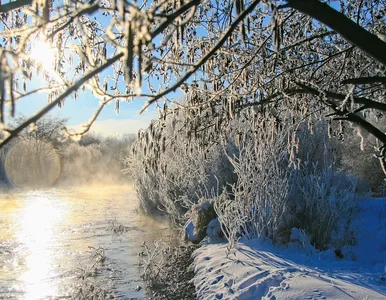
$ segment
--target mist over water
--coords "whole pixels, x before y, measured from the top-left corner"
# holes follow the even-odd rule
[[[60,186],[77,185],[81,184],[86,185],[93,184],[97,185],[102,184],[111,184],[127,182],[127,180],[121,172],[122,167],[121,162],[124,156],[124,152],[116,153],[111,152],[107,154],[96,145],[82,146],[75,144],[70,144],[63,152],[62,166],[61,175],[58,180],[57,184]]]
[[[127,178],[122,173],[123,161],[126,155],[130,144],[129,141],[116,138],[107,138],[99,140],[94,137],[95,140],[86,139],[84,143],[69,141],[65,143],[56,144],[52,141],[45,141],[38,139],[21,139],[16,141],[6,149],[2,155],[2,159],[4,170],[4,179],[14,187],[21,188],[44,188],[64,186],[74,186],[94,184],[121,184],[127,182]]]
[[[56,121],[49,119],[38,126],[38,131],[26,133],[1,152],[3,165],[2,180],[10,185],[6,189],[0,190],[0,299],[55,299],[63,297],[74,297],[89,287],[104,290],[111,299],[146,299],[143,282],[140,277],[141,271],[138,262],[141,258],[137,255],[143,251],[143,242],[151,246],[155,240],[161,239],[166,242],[179,243],[178,233],[170,229],[169,223],[154,220],[139,213],[139,202],[132,187],[121,171],[130,141],[116,138],[104,138],[90,135],[78,142],[60,140],[61,136],[57,134],[56,138],[49,138],[49,130]],[[103,253],[103,261],[97,261],[101,258]],[[117,233],[114,228],[121,229]]]

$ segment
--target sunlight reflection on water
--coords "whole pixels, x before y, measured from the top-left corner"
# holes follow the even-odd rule
[[[106,265],[98,273],[96,278],[106,279],[114,294],[115,299],[146,299],[143,289],[137,291],[136,286],[143,286],[138,265],[138,253],[142,251],[142,241],[152,245],[153,239],[176,240],[175,232],[169,229],[167,224],[156,221],[137,213],[138,202],[131,186],[118,186],[104,187],[88,187],[64,189],[52,189],[36,191],[16,191],[0,194],[0,299],[55,299],[71,296],[79,280],[77,276],[79,269],[90,263],[90,246],[96,248],[101,247],[106,250]],[[111,222],[117,222],[129,230],[121,234],[111,234]]]
[[[25,295],[26,299],[40,299],[50,295],[55,295],[57,292],[56,286],[47,284],[46,280],[52,276],[52,268],[55,259],[51,250],[51,246],[55,243],[55,234],[54,229],[57,228],[66,213],[66,206],[58,207],[57,202],[53,201],[43,193],[33,193],[29,198],[25,207],[20,215],[20,231],[17,235],[18,241],[24,244],[29,255],[26,258],[26,267],[27,271],[20,276],[18,280],[24,282]]]

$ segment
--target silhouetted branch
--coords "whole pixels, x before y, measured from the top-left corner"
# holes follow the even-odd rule
[[[386,43],[384,42],[375,35],[371,33],[341,13],[337,11],[328,5],[317,0],[289,0],[285,6],[292,8],[313,18],[321,22],[338,33],[350,43],[356,46],[381,63],[386,65]]]
[[[32,0],[18,0],[16,1],[11,2],[1,5],[0,6],[0,13],[6,13],[19,8],[23,6],[30,5],[32,4]]]
[[[336,103],[332,102],[328,102],[329,107],[334,110],[335,114],[341,117],[345,120],[355,123],[367,131],[382,142],[386,146],[386,134],[374,126],[359,115],[354,112],[351,112],[346,109],[339,107]],[[336,99],[343,100],[341,97],[345,97],[345,95],[333,93],[329,92],[319,91],[303,83],[295,83],[300,86],[305,91],[307,91],[311,94],[328,97]],[[361,97],[357,97],[359,103],[367,102],[368,108],[373,108],[380,109],[381,106],[386,112],[386,104],[374,101]],[[354,99],[355,102],[355,96]]]
[[[352,78],[341,81],[341,84],[366,84],[381,83],[386,84],[386,77],[376,76],[372,77],[366,77]]]
[[[28,119],[21,124],[13,130],[8,130],[9,136],[3,140],[0,144],[0,148],[4,147],[7,144],[14,138],[23,130],[31,124],[36,122],[47,113],[56,106],[63,100],[81,87],[85,83],[94,76],[98,74],[113,64],[117,61],[122,57],[123,57],[123,53],[120,53],[107,60],[104,64],[90,72],[87,73],[80,79],[70,87],[62,94],[57,98],[46,106],[33,116]]]
[[[333,92],[331,92],[323,90],[318,90],[302,83],[302,85],[301,83],[302,89],[287,89],[283,91],[284,93],[291,94],[307,94],[320,95],[324,95],[328,98],[331,98],[339,100],[344,100],[346,99],[346,95]],[[372,109],[377,109],[382,111],[386,111],[386,103],[379,102],[363,97],[357,97],[353,96],[352,98],[355,103],[361,104],[365,105],[367,109],[374,108]],[[301,84],[299,83],[295,83],[299,85]]]
[[[242,12],[240,14],[236,19],[229,27],[214,47],[192,67],[190,69],[186,74],[177,81],[173,86],[158,94],[152,99],[147,102],[140,112],[141,113],[148,107],[153,103],[160,99],[164,96],[174,91],[179,87],[192,75],[203,65],[211,58],[213,57],[216,51],[222,47],[229,37],[247,15],[251,13],[255,7],[259,4],[261,0],[255,0],[251,5]]]

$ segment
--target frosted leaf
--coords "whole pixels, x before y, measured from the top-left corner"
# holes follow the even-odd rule
[[[35,123],[31,123],[28,127],[28,133],[31,133],[36,131],[37,129],[37,124]]]
[[[382,41],[386,43],[386,35],[381,33],[377,33],[377,37],[382,40]]]
[[[80,134],[73,134],[69,135],[70,139],[75,142],[80,141],[82,137],[82,135]]]
[[[3,136],[2,140],[4,140],[8,138],[11,134],[9,131],[5,130],[4,130],[1,132]]]
[[[115,108],[114,109],[117,115],[119,115],[119,100],[118,98],[115,102]]]

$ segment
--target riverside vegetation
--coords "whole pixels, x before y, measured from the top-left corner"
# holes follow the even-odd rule
[[[232,252],[240,238],[265,238],[280,244],[288,243],[293,227],[308,235],[313,246],[320,250],[334,249],[338,256],[344,244],[355,243],[355,234],[350,225],[356,211],[357,197],[364,194],[384,195],[386,167],[385,99],[386,49],[385,1],[339,0],[273,0],[157,1],[119,2],[111,0],[86,2],[68,1],[50,7],[50,1],[40,1],[30,7],[32,1],[25,0],[0,5],[7,17],[2,25],[1,70],[2,104],[8,103],[12,117],[19,99],[38,93],[30,84],[36,74],[45,78],[48,103],[40,111],[13,128],[5,123],[5,134],[0,146],[4,146],[54,107],[64,105],[65,99],[72,94],[75,100],[88,90],[99,100],[99,108],[80,132],[67,134],[76,138],[87,132],[103,108],[113,101],[115,111],[120,112],[120,102],[146,98],[142,111],[155,105],[160,117],[151,123],[148,129],[141,131],[124,163],[124,172],[132,177],[144,212],[168,216],[177,226],[184,227],[196,241],[207,224],[194,224],[195,220],[206,220],[210,218],[197,217],[203,207],[208,211],[215,211],[218,224],[228,243],[228,253]],[[32,54],[31,48],[40,36],[55,47],[55,60],[50,67],[61,79],[56,79]],[[0,104],[1,121],[8,118]],[[99,22],[93,13],[104,19]]]
[[[326,122],[316,122],[311,129],[306,122],[297,125],[295,137],[290,124],[267,133],[257,128],[256,117],[246,117],[232,122],[218,138],[219,142],[202,151],[202,140],[179,134],[185,124],[187,116],[180,114],[166,117],[165,121],[154,121],[147,130],[140,132],[126,159],[124,172],[132,178],[143,211],[149,214],[170,218],[176,226],[182,229],[186,238],[194,242],[227,240],[228,255],[234,252],[240,239],[267,238],[278,244],[288,244],[294,228],[300,229],[314,247],[322,251],[331,249],[339,258],[343,258],[342,247],[356,244],[356,231],[351,225],[356,214],[358,199],[372,194],[380,196],[385,195],[383,172],[376,159],[368,160],[371,150],[368,146],[362,151],[356,151],[357,156],[346,156],[347,150],[359,148],[360,138],[353,128],[347,128],[347,137],[343,140],[339,134],[333,132],[329,138]],[[174,271],[168,269],[169,264],[161,263],[156,270],[149,269],[150,286],[162,285],[166,282],[174,283]],[[191,261],[187,260],[183,264],[172,259],[183,272],[188,272]],[[210,221],[216,221],[221,229],[214,234],[208,229]],[[152,152],[150,145],[157,140],[163,141],[157,153]],[[178,285],[173,284],[157,296],[174,292]],[[296,156],[291,152],[292,138],[297,138]],[[154,250],[157,256],[163,253],[159,244]],[[250,128],[255,128],[259,135],[251,134]],[[180,293],[186,294],[186,290],[181,288]]]

